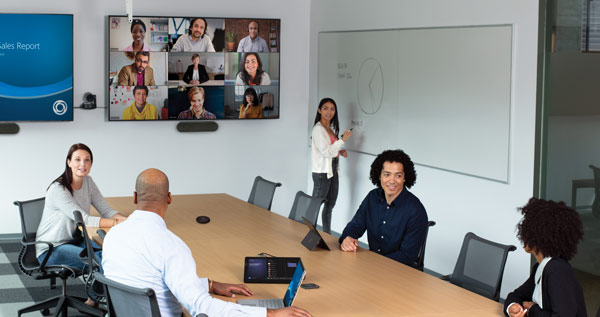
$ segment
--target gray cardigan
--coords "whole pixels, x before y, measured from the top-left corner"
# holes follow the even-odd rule
[[[72,241],[75,237],[76,227],[72,211],[79,210],[87,226],[94,227],[98,227],[101,217],[94,216],[90,216],[90,207],[92,204],[104,218],[112,218],[117,212],[108,205],[90,176],[85,176],[82,187],[78,190],[74,190],[73,195],[59,183],[52,183],[47,191],[43,213],[37,232],[36,241],[45,241],[53,243],[56,246]],[[38,257],[49,248],[46,244],[36,244],[36,257]]]

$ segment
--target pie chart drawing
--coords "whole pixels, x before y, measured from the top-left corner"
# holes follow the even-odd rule
[[[375,58],[366,58],[361,64],[359,71],[357,82],[357,98],[360,109],[366,114],[374,114],[378,112],[382,104],[384,92],[384,84],[383,71],[380,63]]]

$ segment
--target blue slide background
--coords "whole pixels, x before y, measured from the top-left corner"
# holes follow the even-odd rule
[[[73,15],[5,14],[0,14],[0,69],[0,121],[36,121],[73,120]],[[18,42],[28,44],[39,45],[39,49],[23,50],[16,47]],[[61,111],[66,104],[66,111],[62,114],[58,114],[52,109],[55,102],[61,100],[65,102],[56,109]],[[7,47],[14,44],[13,50]]]

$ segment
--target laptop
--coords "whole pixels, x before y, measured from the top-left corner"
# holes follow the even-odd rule
[[[263,307],[271,309],[278,309],[286,307],[292,306],[294,301],[296,297],[301,284],[305,277],[306,273],[301,260],[299,260],[295,270],[294,274],[290,283],[284,295],[283,299],[254,299],[238,300],[237,303],[242,305],[259,307]]]

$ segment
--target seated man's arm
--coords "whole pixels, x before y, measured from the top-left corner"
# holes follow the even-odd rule
[[[209,286],[207,278],[199,278],[196,273],[196,264],[189,249],[182,241],[178,241],[164,255],[163,279],[169,289],[181,304],[189,311],[192,316],[202,313],[212,316],[235,316],[248,314],[258,316],[266,316],[266,309],[262,308],[243,306],[213,298],[209,294]]]
[[[363,235],[367,228],[368,197],[368,195],[363,201],[360,206],[356,213],[352,219],[347,225],[343,231],[339,239],[339,242],[343,251],[356,251],[358,244],[358,239]]]
[[[425,239],[428,227],[428,219],[425,211],[422,205],[419,204],[416,209],[413,216],[409,218],[406,224],[406,230],[398,249],[390,253],[384,255],[387,257],[408,265],[412,265],[415,261],[422,245]]]

